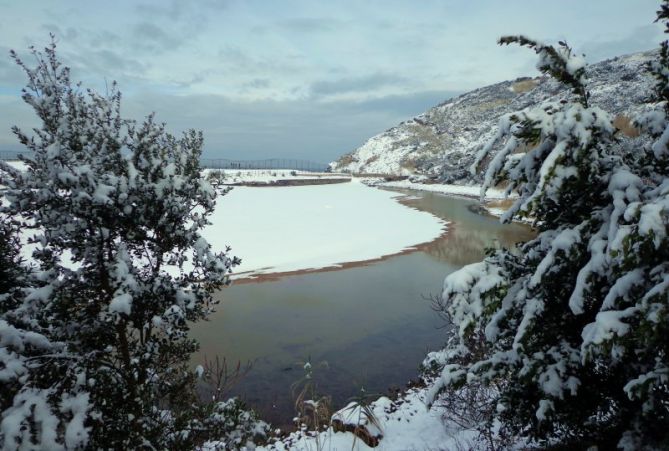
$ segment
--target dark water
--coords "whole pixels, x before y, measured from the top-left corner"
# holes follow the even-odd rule
[[[411,206],[430,212],[451,222],[447,236],[416,252],[400,255],[369,265],[334,271],[288,276],[275,281],[233,285],[221,292],[219,309],[207,322],[196,324],[191,335],[201,342],[201,351],[195,362],[201,362],[204,356],[225,356],[229,362],[251,361],[254,367],[229,393],[240,396],[264,418],[276,425],[287,426],[295,415],[290,385],[303,378],[303,363],[309,359],[315,368],[314,379],[319,393],[332,396],[334,409],[342,407],[350,397],[359,394],[362,387],[369,393],[386,394],[391,387],[401,387],[417,375],[417,369],[427,351],[437,349],[444,343],[446,336],[443,323],[431,308],[429,296],[439,294],[444,277],[461,266],[483,259],[484,248],[496,245],[511,246],[532,236],[530,229],[522,225],[500,225],[497,219],[473,213],[478,202],[430,193],[411,193]]]

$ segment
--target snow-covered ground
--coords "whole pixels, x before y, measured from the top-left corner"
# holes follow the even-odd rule
[[[251,183],[264,183],[269,184],[281,181],[315,180],[330,179],[339,179],[346,180],[350,179],[350,175],[333,173],[300,171],[284,169],[203,169],[203,175],[207,176],[212,172],[222,172],[225,176],[223,183],[233,185]]]
[[[377,185],[377,186],[393,188],[400,188],[424,191],[434,192],[446,194],[480,198],[481,185],[473,185],[469,186],[446,184],[425,184],[413,182],[406,180],[401,181],[385,182]],[[505,198],[503,190],[495,189],[489,189],[486,193],[486,199],[503,199]]]
[[[27,168],[27,166],[21,161],[17,161],[13,160],[11,161],[6,161],[9,165],[21,171],[25,171]]]
[[[530,105],[537,105],[547,100],[560,101],[566,93],[558,81],[547,76],[506,81],[474,90],[452,98],[369,139],[358,148],[344,155],[329,165],[334,170],[356,173],[399,175],[423,174],[436,177],[440,180],[456,181],[481,180],[470,175],[467,171],[479,149],[491,140],[496,132],[499,119],[505,114],[519,111]],[[650,60],[657,58],[657,51],[653,51],[618,57],[587,66],[588,84],[592,104],[603,108],[616,116],[631,118],[645,105],[652,94],[655,81],[651,74],[644,68]]]
[[[318,434],[308,433],[298,431],[276,443],[256,449],[263,450],[283,450],[310,451],[318,449],[329,450],[378,450],[387,451],[472,449],[476,445],[478,431],[467,429],[445,420],[443,409],[437,406],[430,408],[425,404],[429,388],[410,389],[395,402],[383,396],[369,405],[374,415],[377,425],[371,424],[361,407],[352,404],[334,414],[333,419],[339,419],[348,424],[359,424],[364,426],[370,433],[381,437],[377,447],[371,448],[351,432],[335,432],[332,427]]]
[[[445,223],[431,214],[414,210],[397,202],[399,194],[372,188],[354,180],[350,183],[328,185],[266,188],[237,187],[220,199],[211,218],[212,225],[205,229],[204,236],[216,250],[222,250],[228,245],[232,247],[232,254],[243,258],[235,273],[259,274],[323,268],[347,262],[365,261],[400,252],[416,245],[434,240],[445,230]]]
[[[446,223],[433,215],[410,208],[398,202],[399,194],[368,187],[354,179],[351,183],[324,185],[263,188],[239,186],[218,200],[216,209],[210,218],[212,224],[205,229],[203,234],[216,250],[222,251],[229,245],[232,249],[232,254],[241,257],[242,263],[236,269],[234,278],[270,273],[296,271],[337,266],[343,263],[367,261],[401,252],[416,245],[434,240],[445,231]],[[292,176],[290,171],[255,170],[245,172],[249,180],[260,181]],[[20,162],[9,162],[18,169],[25,170],[25,166]],[[24,252],[28,258],[33,250],[27,246]],[[322,174],[322,176],[337,177],[337,175]]]
[[[401,181],[375,183],[374,186],[393,188],[399,188],[422,191],[441,193],[446,195],[461,196],[480,199],[481,185],[468,185],[470,186],[447,184],[425,184],[403,180]],[[491,188],[486,191],[485,199],[481,206],[491,215],[497,217],[501,217],[507,210],[503,205],[502,201],[506,199],[504,191],[499,189]],[[522,218],[521,219],[515,218],[514,221],[529,224],[533,223],[532,219]],[[513,193],[507,198],[510,199],[517,199],[517,194]]]
[[[205,169],[201,171],[205,177],[214,171],[219,171],[225,174],[224,184],[231,184],[258,183],[266,183],[270,184],[282,180],[310,180],[333,179],[351,179],[350,175],[334,173],[301,171],[285,169]],[[28,168],[22,161],[6,161],[11,166],[22,171]]]

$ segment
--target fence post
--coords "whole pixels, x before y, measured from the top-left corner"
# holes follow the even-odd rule
[[[312,172],[322,172],[328,167],[327,164],[319,163],[307,160],[287,159],[279,159],[275,158],[260,160],[233,160],[217,158],[201,158],[200,163],[201,168],[220,169],[235,169],[239,170],[248,169],[267,169],[272,170],[276,169],[297,170]],[[22,153],[28,157],[28,153],[9,151],[0,151],[0,160],[5,160],[18,159],[18,155]]]

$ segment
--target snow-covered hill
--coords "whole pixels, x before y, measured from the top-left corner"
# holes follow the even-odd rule
[[[332,170],[359,173],[373,173],[402,175],[421,174],[441,183],[470,182],[471,177],[467,169],[472,162],[477,151],[493,136],[498,119],[504,114],[519,110],[546,100],[558,100],[567,95],[567,91],[556,81],[547,77],[521,78],[484,87],[451,99],[370,139],[359,148],[331,163]],[[624,131],[633,132],[629,120],[651,96],[654,80],[646,71],[646,63],[659,55],[655,50],[623,56],[590,65],[587,70],[591,95],[591,103],[617,115],[615,124]]]

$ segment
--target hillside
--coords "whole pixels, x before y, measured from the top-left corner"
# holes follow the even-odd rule
[[[446,183],[465,183],[473,181],[467,169],[473,161],[475,154],[494,134],[497,121],[502,115],[519,110],[546,100],[559,100],[569,93],[556,81],[547,77],[525,77],[484,87],[448,100],[415,117],[371,138],[360,147],[331,163],[331,168],[336,171],[371,174],[375,173],[401,175],[423,175],[437,182]],[[626,133],[635,133],[628,120],[649,100],[655,80],[647,73],[646,63],[657,56],[656,50],[618,57],[588,66],[588,79],[592,105],[596,105],[616,115],[616,126]]]

